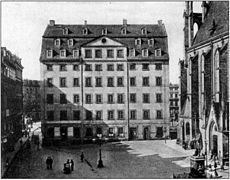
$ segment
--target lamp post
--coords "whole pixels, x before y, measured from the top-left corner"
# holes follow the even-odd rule
[[[98,140],[98,144],[100,148],[99,149],[99,159],[97,167],[99,168],[103,168],[104,167],[102,159],[101,150],[102,141],[101,137],[102,139],[102,134],[97,134]]]

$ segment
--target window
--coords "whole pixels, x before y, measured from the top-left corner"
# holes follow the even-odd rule
[[[162,111],[161,110],[157,110],[157,117],[155,118],[159,119],[162,119]]]
[[[74,94],[73,97],[73,102],[75,103],[79,103],[80,102],[80,98],[78,94]]]
[[[96,111],[96,120],[102,120],[102,111]]]
[[[85,80],[85,87],[92,87],[91,78],[92,77],[86,77]]]
[[[102,102],[102,95],[100,94],[96,94],[96,102],[97,104],[101,104]]]
[[[142,56],[144,57],[148,57],[148,49],[143,49],[142,52]]]
[[[135,45],[141,45],[141,39],[139,38],[135,40]]]
[[[118,135],[120,136],[124,136],[123,132],[124,133],[123,131],[123,127],[118,127]]]
[[[92,120],[93,119],[92,116],[92,112],[88,110],[86,110],[86,120]]]
[[[107,71],[114,71],[114,65],[112,64],[107,64]]]
[[[67,120],[67,111],[60,111],[60,120]]]
[[[79,138],[81,136],[81,132],[80,128],[76,127],[74,127],[74,137]]]
[[[47,66],[47,71],[52,71],[53,69],[53,65],[49,64],[45,65]]]
[[[80,120],[81,119],[80,115],[80,113],[81,115],[80,110],[74,110],[73,113],[73,120]]]
[[[121,48],[120,50],[117,50],[117,58],[124,58],[124,52]]]
[[[123,81],[123,77],[117,77],[117,86],[119,87],[123,87],[124,86]]]
[[[130,103],[136,103],[136,94],[135,93],[131,93],[130,96]]]
[[[73,86],[75,87],[79,87],[80,86],[79,83],[79,78],[73,78]]]
[[[130,86],[136,86],[136,77],[130,77]]]
[[[149,77],[143,77],[143,86],[149,86]]]
[[[130,49],[129,52],[129,56],[131,57],[135,57],[135,49]]]
[[[74,42],[74,40],[73,39],[69,39],[68,42],[68,46],[73,46]]]
[[[130,110],[130,119],[135,120],[136,118],[136,110]]]
[[[73,50],[73,57],[79,57],[79,50]]]
[[[63,34],[66,35],[68,35],[68,28],[64,28],[63,30]]]
[[[162,70],[162,64],[158,63],[156,64],[155,65],[155,69],[158,70]]]
[[[175,98],[179,97],[178,96],[178,94],[175,94]]]
[[[66,78],[60,78],[60,87],[66,87]]]
[[[83,35],[87,35],[88,33],[88,29],[86,28],[85,27],[82,31]]]
[[[150,110],[143,110],[143,119],[147,120],[150,119]]]
[[[60,94],[60,104],[66,104],[67,103],[66,94]]]
[[[157,57],[161,56],[161,49],[156,49],[155,52],[155,56]]]
[[[123,64],[117,64],[117,71],[124,71],[124,67]]]
[[[142,65],[142,70],[145,71],[149,71],[149,64],[145,64],[147,63],[143,64]]]
[[[162,77],[156,77],[156,86],[162,86]]]
[[[113,120],[114,118],[114,111],[112,110],[108,110],[108,120]]]
[[[73,67],[73,71],[79,71],[79,65],[78,64],[74,64]]]
[[[124,103],[124,99],[123,96],[125,95],[121,94],[117,94],[117,103]]]
[[[175,106],[178,106],[178,102],[176,100],[175,102]]]
[[[61,64],[60,67],[60,69],[58,70],[62,71],[66,71],[67,69],[66,70],[66,65],[65,64]]]
[[[107,58],[114,58],[114,50],[112,49],[108,49],[107,52]]]
[[[156,101],[157,103],[161,103],[162,101],[162,94],[158,93],[156,95]]]
[[[173,101],[170,101],[170,105],[173,106]]]
[[[113,96],[113,94],[108,94],[108,103],[110,104],[114,103]]]
[[[102,50],[100,49],[96,49],[95,52],[95,57],[98,58],[102,58]]]
[[[102,128],[101,127],[97,127],[96,131],[97,137],[99,134],[102,135]]]
[[[95,64],[95,71],[102,71],[102,64]]]
[[[53,51],[51,50],[47,50],[47,58],[52,58],[53,56]]]
[[[86,49],[85,52],[85,58],[92,58],[92,50],[90,49]]]
[[[143,94],[143,103],[150,103],[150,98],[149,94]]]
[[[53,121],[54,119],[54,111],[47,111],[47,120],[49,121]]]
[[[91,104],[92,102],[92,95],[90,94],[86,94],[85,98],[86,96],[86,104]]]
[[[107,33],[107,28],[103,28],[105,29],[102,29],[102,35],[106,35]]]
[[[57,46],[60,46],[60,39],[56,39],[54,43],[56,47]]]
[[[128,29],[125,28],[121,29],[121,33],[122,35],[126,35],[127,34],[127,30]]]
[[[47,78],[47,86],[49,87],[53,87],[53,79],[51,78]]]
[[[144,27],[141,31],[142,35],[146,35],[147,33],[146,27],[145,29]]]
[[[153,46],[154,44],[154,39],[153,38],[148,40],[148,44],[149,46]]]
[[[66,57],[66,50],[60,50],[60,57]]]
[[[92,71],[92,65],[90,64],[85,64],[85,71]]]
[[[136,64],[132,63],[132,65],[131,63],[129,67],[130,69],[131,70],[136,70]]]
[[[113,77],[108,77],[107,80],[107,87],[114,87],[114,82],[113,79],[114,81]]]
[[[47,94],[47,104],[53,104],[54,103],[53,94]]]
[[[95,78],[96,82],[96,87],[102,87],[102,78],[101,77],[97,77]]]
[[[123,110],[119,110],[117,111],[118,115],[118,120],[120,120],[124,119],[124,111]]]

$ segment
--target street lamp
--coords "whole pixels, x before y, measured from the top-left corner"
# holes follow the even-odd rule
[[[97,167],[99,168],[103,168],[104,167],[102,159],[101,151],[102,139],[102,134],[97,134],[98,140],[97,138],[97,142],[100,148],[99,149],[99,158]],[[96,139],[93,139],[93,141],[96,141]]]

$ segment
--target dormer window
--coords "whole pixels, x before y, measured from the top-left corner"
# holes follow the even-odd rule
[[[153,38],[148,40],[148,44],[149,46],[153,46],[154,44],[154,39]]]
[[[102,29],[102,35],[107,35],[107,28],[103,28],[105,29]]]
[[[47,58],[52,58],[53,56],[53,51],[51,50],[47,50]]]
[[[63,30],[63,34],[66,35],[68,35],[68,28],[64,28]]]
[[[79,50],[73,50],[73,57],[79,57]]]
[[[139,38],[135,40],[135,45],[141,45],[141,38]]]
[[[141,31],[142,36],[143,35],[146,35],[147,33],[146,27],[145,29],[144,27]]]
[[[129,52],[129,56],[131,57],[135,57],[135,49],[130,49]]]
[[[68,42],[68,46],[73,46],[73,39],[69,39]]]
[[[63,57],[61,58],[66,57],[66,50],[62,49],[64,50],[60,50],[60,57]]]
[[[126,35],[127,34],[127,30],[128,29],[124,28],[121,30],[121,34]]]
[[[155,50],[155,55],[156,57],[160,57],[161,55],[161,49],[160,48]]]
[[[148,49],[143,49],[142,52],[142,56],[144,57],[148,57]]]
[[[56,39],[54,43],[56,47],[57,46],[60,46],[60,39]]]
[[[83,35],[87,35],[88,33],[88,29],[86,28],[85,27],[82,31]]]

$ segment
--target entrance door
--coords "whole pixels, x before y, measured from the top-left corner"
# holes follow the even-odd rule
[[[67,138],[67,127],[61,127],[61,131],[60,129],[61,134],[61,138],[62,140],[66,140]]]
[[[137,138],[137,129],[135,128],[130,128],[130,140],[133,140]]]
[[[149,138],[149,128],[147,127],[145,127],[144,130],[143,134],[144,133],[143,137],[144,135],[144,140],[148,140]]]
[[[161,138],[163,137],[163,127],[157,127],[156,137]]]
[[[217,146],[218,147],[217,139],[217,135],[213,135],[213,152],[216,156],[218,152]]]

